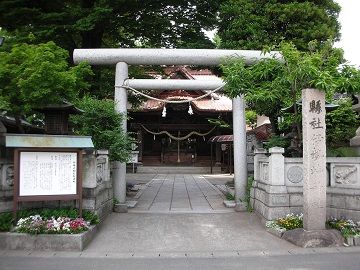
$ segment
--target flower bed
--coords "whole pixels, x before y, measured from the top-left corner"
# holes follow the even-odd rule
[[[327,227],[329,228],[338,230],[345,239],[347,244],[352,246],[353,245],[360,246],[360,222],[355,222],[349,219],[342,219],[330,218],[326,223]],[[296,215],[294,214],[289,214],[284,217],[274,220],[266,222],[267,231],[279,237],[282,237],[283,233],[287,231],[299,228],[303,228],[303,214]]]
[[[73,219],[66,217],[59,217],[57,218],[53,217],[49,219],[44,218],[39,215],[33,215],[28,217],[19,219],[15,228],[14,231],[22,233],[37,234],[75,234],[83,232],[88,230],[90,226],[90,222],[86,221],[82,218],[77,218]]]
[[[46,250],[57,251],[65,251],[72,250],[81,251],[90,242],[97,232],[97,227],[92,225],[99,223],[98,216],[88,211],[83,212],[83,218],[78,218],[78,210],[71,208],[57,208],[55,209],[40,209],[22,210],[18,212],[19,219],[16,226],[12,229],[12,217],[11,213],[4,213],[0,214],[0,230],[8,232],[0,232],[0,249]]]
[[[327,221],[327,226],[331,228],[339,230],[343,236],[346,240],[346,243],[351,246],[353,245],[360,246],[360,221],[356,222],[352,220],[348,219],[341,219],[331,218],[331,219]]]
[[[303,226],[303,214],[301,214],[297,215],[292,213],[287,215],[286,216],[275,220],[269,221],[266,222],[266,228],[268,228],[268,232],[269,232],[276,235],[277,236],[281,237],[282,235],[285,231],[300,228],[304,227]]]

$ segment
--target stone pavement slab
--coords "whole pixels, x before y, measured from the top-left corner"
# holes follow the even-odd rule
[[[148,252],[162,253],[181,252],[185,253],[194,252],[202,252],[239,251],[260,250],[264,251],[285,250],[293,250],[299,249],[295,246],[266,232],[259,220],[253,213],[243,213],[234,212],[230,213],[210,214],[193,214],[189,213],[183,214],[143,213],[128,213],[124,214],[114,213],[109,216],[104,222],[100,228],[98,234],[83,252],[116,253],[132,253],[132,254]]]
[[[188,212],[191,213],[206,213],[231,212],[234,210],[226,208],[223,204],[225,197],[221,191],[207,180],[203,175],[166,174],[148,175],[148,177],[152,179],[146,184],[146,188],[142,190],[140,195],[138,197],[138,204],[133,208],[129,210],[129,212],[170,213]],[[139,178],[145,180],[144,175],[140,175]],[[133,175],[131,181],[135,179]]]

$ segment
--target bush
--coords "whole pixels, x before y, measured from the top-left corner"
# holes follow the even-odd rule
[[[273,147],[279,147],[286,148],[290,146],[290,140],[282,136],[272,135],[269,140],[264,146],[265,149],[269,149]]]
[[[80,108],[84,110],[84,114],[71,116],[71,120],[74,126],[74,132],[79,135],[84,135],[91,136],[96,149],[105,149],[109,150],[110,159],[123,162],[127,162],[131,152],[131,143],[134,142],[123,130],[121,124],[124,116],[116,112],[114,100],[98,100],[89,96],[85,96],[75,104]]]
[[[359,118],[355,111],[352,108],[351,102],[347,99],[343,99],[336,102],[340,105],[335,111],[329,112],[326,116],[326,129],[327,143],[330,147],[334,147],[334,148],[348,145],[350,139],[355,136],[355,132],[359,125]]]
[[[331,228],[335,229],[340,231],[341,233],[345,238],[350,237],[356,236],[360,236],[360,222],[355,223],[353,220],[347,219],[339,219],[333,218],[328,221],[327,220],[327,225]]]
[[[12,226],[13,218],[12,213],[8,212],[4,213],[0,213],[0,231],[8,231],[10,230]]]

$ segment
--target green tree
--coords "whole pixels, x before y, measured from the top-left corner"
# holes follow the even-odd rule
[[[212,43],[204,34],[203,29],[215,28],[217,20],[216,15],[221,1],[210,1],[196,0],[182,1],[178,0],[170,1],[145,0],[141,1],[137,0],[128,1],[124,0],[55,0],[49,1],[27,0],[2,0],[0,4],[0,26],[10,32],[15,34],[18,38],[28,42],[30,35],[34,38],[33,42],[44,42],[52,40],[70,52],[77,48],[119,47],[135,47],[137,43],[146,46],[185,47],[211,47]]]
[[[73,124],[75,133],[79,135],[84,135],[91,136],[96,149],[108,149],[110,153],[110,159],[125,162],[128,160],[131,149],[131,143],[134,141],[122,130],[121,123],[124,116],[116,112],[114,100],[98,100],[89,96],[85,96],[76,102],[76,105],[80,108],[84,110],[84,113],[80,115],[75,115],[71,116],[71,121]]]
[[[339,106],[338,109],[326,114],[326,127],[327,143],[330,147],[335,148],[344,146],[348,146],[348,142],[351,138],[355,136],[355,132],[359,125],[359,117],[356,112],[352,108],[352,103],[347,99],[342,99],[337,102]]]
[[[53,103],[59,103],[66,100],[71,102],[77,98],[80,89],[85,89],[90,86],[86,83],[85,78],[91,74],[91,68],[85,63],[69,68],[67,59],[69,55],[67,51],[57,46],[52,41],[44,44],[35,45],[21,44],[14,46],[10,52],[0,52],[0,110],[6,110],[9,114],[14,115],[19,129],[23,131],[20,124],[20,119],[24,116],[31,114],[33,108],[39,107]]]
[[[220,4],[223,0],[215,1],[191,0],[187,1],[177,0],[169,1],[147,0],[55,0],[48,1],[30,0],[1,0],[0,5],[0,27],[6,30],[13,35],[17,42],[38,43],[52,41],[69,51],[71,63],[73,50],[77,48],[126,47],[159,47],[192,48],[213,48],[213,44],[205,34],[203,30],[209,30],[217,26],[217,12]],[[91,93],[101,98],[108,98],[113,96],[114,67],[92,67],[94,75],[89,82],[91,86]],[[135,76],[137,72],[130,68],[129,73],[131,78]]]
[[[227,83],[226,88],[227,93],[232,97],[236,97],[240,94],[244,94],[250,108],[254,110],[259,114],[263,114],[269,117],[275,132],[278,131],[277,126],[277,118],[281,113],[280,109],[295,103],[300,98],[302,89],[307,88],[315,88],[326,91],[327,97],[331,99],[334,93],[356,93],[360,91],[360,71],[353,67],[345,65],[339,70],[339,65],[342,60],[342,51],[337,49],[332,49],[329,44],[316,51],[314,42],[311,45],[312,50],[307,52],[302,52],[296,49],[292,43],[281,42],[280,49],[284,59],[280,61],[271,58],[262,60],[254,65],[249,67],[245,65],[243,60],[232,61],[227,64],[223,65],[224,78]],[[297,128],[298,138],[301,138],[301,131],[297,108],[295,105],[295,114],[294,118],[297,122]]]
[[[339,39],[340,33],[339,34],[340,27],[337,19],[340,11],[340,7],[335,1],[331,0],[314,1],[294,0],[287,1],[281,0],[227,0],[221,5],[219,17],[220,17],[219,31],[218,33],[222,41],[220,45],[224,48],[243,49],[263,49],[264,46],[271,46],[279,44],[283,40],[293,42],[299,50],[307,50],[309,41],[316,40],[320,43],[324,43],[328,40],[335,41]]]

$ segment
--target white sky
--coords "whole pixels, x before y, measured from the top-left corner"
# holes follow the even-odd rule
[[[339,21],[341,25],[341,41],[334,45],[337,47],[343,48],[345,54],[345,58],[352,64],[358,67],[360,66],[360,13],[359,15],[360,7],[360,0],[336,0],[336,2],[340,4],[342,8],[339,17]]]

